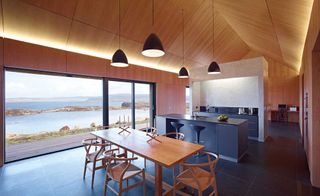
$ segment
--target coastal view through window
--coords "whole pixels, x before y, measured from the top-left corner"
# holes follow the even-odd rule
[[[190,112],[190,88],[188,87],[185,88],[186,100],[186,114],[190,114],[191,110]]]
[[[150,100],[150,84],[118,81],[109,81],[108,85],[109,91],[108,93],[109,97],[109,126],[116,126],[119,122],[124,123],[133,128],[133,122],[135,122],[135,128],[139,129],[145,127],[150,126]],[[132,106],[133,95],[135,99],[135,114],[135,119],[132,119],[132,115],[133,105]],[[134,96],[133,93],[133,86],[134,84]]]
[[[150,84],[136,83],[135,84],[135,128],[138,129],[144,128],[146,127],[150,127],[152,118],[150,118],[151,114],[150,101],[151,103],[150,88]]]
[[[5,115],[6,147],[6,161],[10,161],[72,147],[80,146],[82,138],[88,137],[89,132],[95,130],[102,125],[102,79],[94,79],[71,77],[6,71],[5,74]]]
[[[132,83],[128,82],[113,81],[109,81],[108,83],[109,93],[108,91],[109,99],[109,124],[110,126],[114,126],[120,122],[120,123],[124,123],[131,127],[132,127]]]

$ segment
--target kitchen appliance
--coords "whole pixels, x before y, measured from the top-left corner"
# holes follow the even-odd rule
[[[245,114],[245,108],[239,107],[238,112],[238,114]]]
[[[200,106],[200,112],[206,112],[207,111],[207,107],[205,106]]]
[[[296,106],[290,106],[289,109],[290,112],[297,112],[298,111],[298,107]]]
[[[254,113],[254,108],[249,108],[249,115],[253,115]]]

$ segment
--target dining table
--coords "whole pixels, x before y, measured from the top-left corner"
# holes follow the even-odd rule
[[[155,163],[155,174],[154,178],[155,188],[155,195],[158,196],[163,194],[163,190],[162,169],[164,167],[170,168],[176,165],[185,161],[189,157],[204,149],[203,145],[196,144],[164,136],[151,136],[147,133],[137,129],[128,128],[124,131],[123,129],[119,128],[112,128],[108,129],[91,132],[91,134],[123,149]]]

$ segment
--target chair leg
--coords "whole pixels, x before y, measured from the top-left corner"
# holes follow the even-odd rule
[[[200,190],[198,190],[198,196],[202,196],[202,191]]]
[[[108,186],[108,175],[106,174],[105,184],[104,189],[104,196],[106,196],[106,194]]]
[[[119,191],[118,196],[121,196],[122,194],[122,184],[123,184],[122,180],[120,180],[119,185]]]
[[[218,196],[218,190],[216,181],[213,182],[213,187],[215,195],[216,196]]]
[[[143,176],[143,195],[146,196],[146,184],[145,173],[145,169],[142,174]]]
[[[91,189],[93,189],[94,185],[95,171],[93,168],[92,176]]]
[[[144,158],[144,169],[146,169],[146,158]]]
[[[176,194],[176,184],[175,171],[175,167],[173,167],[173,196],[177,195]]]
[[[92,176],[91,189],[93,189],[94,185],[94,181],[96,168],[96,164],[94,161],[92,171]]]
[[[84,171],[83,175],[83,179],[85,179],[87,167],[87,162],[88,164],[87,159],[85,159]]]

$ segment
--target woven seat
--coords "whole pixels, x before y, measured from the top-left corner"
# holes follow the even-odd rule
[[[133,176],[137,175],[142,172],[142,170],[136,166],[128,163],[123,162],[115,166],[110,169],[110,175],[113,176],[113,180],[120,182],[121,180],[121,175],[124,170],[128,167],[122,178],[122,180],[125,180]]]
[[[194,180],[195,177],[200,183],[199,182],[200,188],[199,186],[200,191],[204,191],[205,190],[211,185],[212,185],[215,180],[213,176],[207,171],[201,168],[189,168],[183,172],[177,177],[177,181],[178,181],[191,187],[195,189],[198,189],[198,186],[197,181]]]

